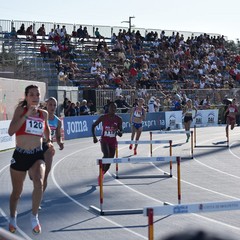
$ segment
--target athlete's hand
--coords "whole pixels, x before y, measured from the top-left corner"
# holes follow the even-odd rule
[[[121,137],[122,137],[122,131],[118,130],[117,133],[118,136]]]
[[[48,142],[47,144],[52,156],[56,155],[55,154],[55,150],[52,142]]]
[[[59,150],[63,150],[64,147],[64,143],[60,142],[62,143],[59,143]]]
[[[93,137],[93,142],[96,143],[98,142],[98,140],[96,136]]]

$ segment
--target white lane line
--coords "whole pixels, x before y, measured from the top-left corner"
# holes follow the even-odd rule
[[[29,237],[25,232],[20,229],[22,228],[17,227],[17,231],[24,239],[28,240],[32,240],[33,239]],[[8,223],[8,218],[6,214],[3,210],[4,209],[0,208],[0,212],[1,214],[7,221]]]
[[[17,230],[20,234],[22,236],[27,240],[31,240],[33,239],[29,237],[25,232],[20,229],[22,228],[17,227]],[[4,209],[0,208],[0,211],[1,215],[6,219],[7,223],[9,219],[7,215],[3,210]],[[10,164],[7,165],[1,169],[0,168],[0,173],[2,172],[7,168],[9,168]]]
[[[89,207],[84,205],[77,201],[66,193],[59,185],[56,180],[54,174],[54,172],[58,164],[67,158],[79,152],[84,151],[91,148],[93,148],[96,146],[92,146],[90,147],[84,148],[76,151],[72,153],[67,155],[58,161],[53,167],[51,172],[51,176],[53,180],[54,183],[61,192],[68,198],[76,204],[81,207],[87,211],[89,211]],[[111,220],[106,217],[102,216],[100,216],[100,217],[114,225],[123,229],[143,239],[147,240],[148,238],[129,229]]]

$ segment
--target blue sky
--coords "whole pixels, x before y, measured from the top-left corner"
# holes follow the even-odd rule
[[[240,0],[230,0],[226,1],[214,0],[203,0],[199,1],[189,0],[174,0],[168,1],[164,0],[123,0],[119,1],[109,0],[84,0],[52,1],[42,0],[38,1],[26,0],[6,0],[1,3],[1,19],[14,20],[24,20],[50,22],[73,23],[91,25],[118,26],[127,27],[128,23],[120,23],[128,20],[130,15],[136,17],[131,21],[136,27],[180,31],[215,33],[221,34],[227,36],[229,40],[235,40],[240,37],[239,19],[240,17]]]

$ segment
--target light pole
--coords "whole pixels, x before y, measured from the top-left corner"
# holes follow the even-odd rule
[[[131,27],[135,26],[131,24],[132,18],[135,18],[135,16],[129,16],[129,21],[123,21],[120,23],[128,23],[129,25],[129,30],[131,33]]]

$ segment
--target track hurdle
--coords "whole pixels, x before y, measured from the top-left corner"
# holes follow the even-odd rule
[[[103,210],[103,180],[102,176],[103,172],[102,170],[103,168],[103,164],[121,163],[137,163],[141,162],[142,163],[159,162],[163,162],[176,161],[177,163],[177,182],[178,202],[180,205],[181,201],[181,193],[180,166],[181,158],[178,156],[168,156],[166,157],[148,157],[128,158],[109,158],[97,159],[97,163],[99,166],[99,173],[100,177],[99,179],[100,189],[99,194],[100,192],[100,208],[98,208],[94,206],[90,206],[89,209],[96,213],[97,213],[101,215],[118,215],[137,214],[141,214],[143,213],[143,209],[127,209],[107,210]]]
[[[218,144],[210,145],[202,145],[200,146],[196,144],[197,142],[197,127],[198,126],[194,125],[194,146],[195,148],[200,147],[229,147],[229,132],[228,132],[226,137],[227,139],[226,143],[228,144],[225,145],[216,145]]]
[[[148,240],[154,240],[154,215],[170,215],[177,214],[198,213],[202,213],[220,211],[240,210],[240,201],[226,201],[224,202],[209,202],[201,203],[185,204],[173,205],[169,205],[150,207],[145,207],[143,210],[143,215],[148,217]]]
[[[116,147],[116,158],[120,157],[119,156],[118,153],[119,153],[118,149],[118,145],[125,144],[150,144],[151,147],[153,143],[154,144],[162,144],[169,143],[169,156],[172,156],[172,141],[170,140],[141,140],[137,141],[118,141],[118,143]],[[164,175],[154,175],[136,176],[122,176],[124,175],[119,176],[119,167],[117,162],[116,164],[116,171],[115,175],[114,175],[116,179],[122,178],[152,178],[157,177],[155,178],[164,177],[172,177],[172,162],[170,161],[170,174],[164,173]],[[152,158],[152,153],[151,148],[150,146],[150,154]]]
[[[13,234],[0,227],[0,239],[5,240],[24,240],[22,237],[18,236],[15,234]]]
[[[193,138],[194,140],[193,135],[193,131],[185,131],[182,130],[178,131],[155,131],[157,132],[150,131],[150,139],[152,142],[152,135],[155,134],[187,134],[187,133],[191,134],[191,157],[193,160]],[[152,145],[150,145],[150,151],[152,155]]]

